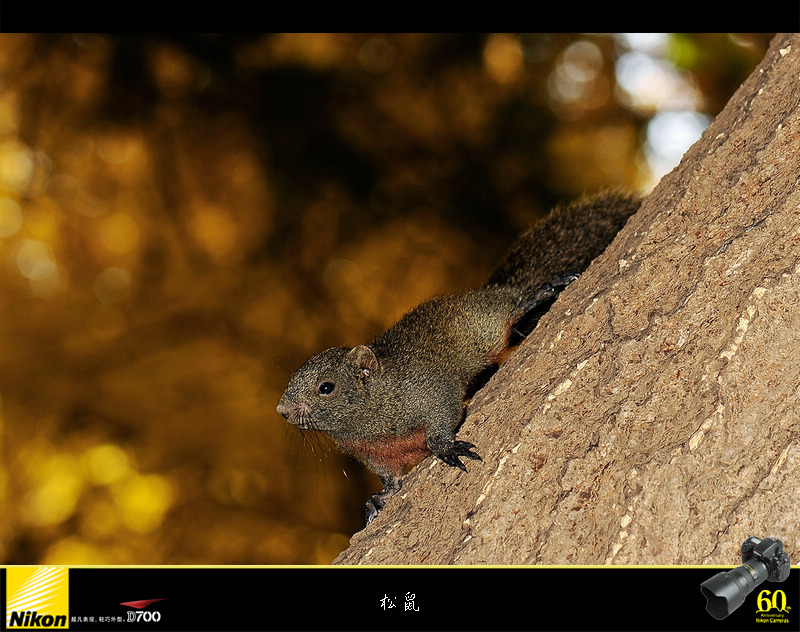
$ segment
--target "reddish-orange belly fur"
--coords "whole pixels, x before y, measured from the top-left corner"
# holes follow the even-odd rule
[[[391,436],[371,440],[355,441],[341,441],[342,447],[352,454],[382,469],[390,470],[397,476],[401,476],[407,465],[416,463],[432,453],[427,444],[424,428],[421,428],[407,435],[401,436]]]

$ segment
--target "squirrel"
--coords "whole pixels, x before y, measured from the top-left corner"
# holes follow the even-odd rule
[[[343,451],[359,459],[380,478],[384,488],[367,501],[363,513],[368,525],[400,489],[405,469],[432,454],[451,466],[467,471],[461,458],[482,460],[473,444],[455,439],[471,388],[480,376],[496,364],[527,321],[528,328],[566,286],[576,279],[606,248],[640,204],[638,196],[618,191],[607,191],[557,208],[525,232],[480,289],[450,296],[434,298],[419,305],[367,345],[332,348],[315,355],[294,372],[276,410],[297,428],[325,431]]]

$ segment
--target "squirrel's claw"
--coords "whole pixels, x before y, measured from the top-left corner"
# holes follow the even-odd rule
[[[365,526],[377,517],[378,513],[383,509],[388,499],[396,493],[402,488],[402,480],[397,476],[392,476],[388,475],[382,478],[384,485],[382,491],[374,495],[365,503],[364,512]]]
[[[567,272],[565,273],[557,274],[551,279],[550,283],[554,288],[558,288],[560,290],[565,288],[580,277],[580,273],[574,272]]]
[[[373,498],[371,498],[365,503],[364,510],[364,520],[366,525],[376,518],[378,514],[385,504]]]
[[[441,460],[452,467],[456,467],[465,472],[467,471],[465,465],[460,461],[459,457],[464,457],[476,460],[482,461],[482,458],[477,453],[472,451],[477,446],[465,441],[455,441],[452,448],[448,451],[437,455]]]

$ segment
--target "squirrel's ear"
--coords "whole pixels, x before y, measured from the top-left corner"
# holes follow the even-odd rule
[[[364,345],[360,345],[351,349],[347,354],[347,358],[357,366],[361,374],[361,377],[365,379],[375,376],[379,376],[381,369],[380,364],[372,349]]]

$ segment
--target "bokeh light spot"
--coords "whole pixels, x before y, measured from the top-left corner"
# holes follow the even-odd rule
[[[23,220],[23,214],[20,206],[16,201],[9,198],[0,198],[0,238],[4,238],[9,237],[15,234],[20,230]]]
[[[14,260],[21,275],[29,281],[28,287],[32,295],[43,297],[51,296],[65,289],[67,284],[66,279],[57,264],[55,256],[50,246],[40,240],[25,239],[18,246]]]
[[[135,135],[121,131],[110,129],[102,133],[98,134],[98,139],[96,145],[96,149],[99,156],[108,163],[114,165],[120,165],[133,159],[141,150],[141,140]]]
[[[52,249],[46,244],[38,240],[28,239],[22,242],[17,251],[16,262],[19,272],[25,277],[32,280],[40,280],[56,274],[57,266]]]
[[[122,254],[132,251],[138,245],[140,234],[139,226],[135,219],[125,213],[116,213],[104,219],[100,228],[100,237],[101,241],[106,248],[113,253]]]
[[[93,287],[96,296],[99,301],[105,305],[113,305],[119,303],[124,300],[130,295],[132,287],[132,279],[130,274],[124,269],[117,267],[109,267],[101,272],[95,279]]]
[[[199,245],[209,254],[216,259],[222,259],[229,255],[236,249],[239,242],[239,232],[236,225],[230,216],[221,209],[209,204],[198,209],[192,218],[191,229],[193,236]]]
[[[126,451],[114,444],[108,443],[92,447],[85,455],[85,462],[90,480],[96,484],[107,485],[120,480],[130,473],[129,460]]]
[[[338,295],[343,292],[352,294],[358,291],[361,287],[363,279],[363,275],[359,266],[350,259],[336,259],[327,266],[323,274],[323,281],[325,285],[333,295]]]
[[[511,84],[521,77],[523,66],[523,54],[521,45],[515,36],[507,34],[494,34],[488,38],[484,50],[484,60],[487,71],[494,80],[501,84]]]
[[[374,37],[367,40],[361,47],[359,51],[359,61],[364,70],[373,74],[382,74],[388,72],[393,67],[397,53],[396,47],[391,41],[384,37]]]
[[[557,64],[548,78],[548,93],[554,103],[554,109],[561,118],[572,118],[586,110],[599,107],[607,101],[610,91],[607,80],[602,73],[603,69],[603,55],[597,45],[587,40],[579,40],[566,48],[560,56]]]
[[[162,521],[173,500],[173,492],[172,487],[166,479],[158,475],[137,475],[127,479],[114,486],[115,498],[122,511],[122,518],[127,527],[139,533],[148,533],[158,528]]]
[[[46,564],[69,565],[99,565],[112,563],[114,560],[109,557],[103,547],[96,546],[76,536],[69,536],[55,542],[46,552],[41,563]]]
[[[20,192],[24,191],[33,177],[34,165],[34,156],[32,151],[21,143],[14,141],[9,141],[0,145],[0,183],[4,184],[13,190]]]
[[[111,499],[106,497],[102,498],[93,498],[88,502],[82,503],[81,522],[81,533],[91,540],[95,540],[111,536],[120,530],[121,520],[119,508],[115,505]]]
[[[59,454],[51,457],[42,464],[39,474],[41,482],[27,497],[22,510],[23,516],[28,523],[35,526],[42,526],[61,523],[73,514],[84,483],[74,458],[68,455]]]
[[[691,146],[702,134],[711,121],[710,117],[696,112],[676,112],[666,111],[659,113],[648,122],[647,129],[647,137],[646,152],[648,160],[655,177],[659,178],[673,168]]]
[[[661,109],[693,109],[700,106],[700,99],[692,85],[666,60],[652,57],[640,51],[632,51],[622,55],[617,61],[616,70],[618,85],[622,91],[623,101],[633,108],[646,113]]]

